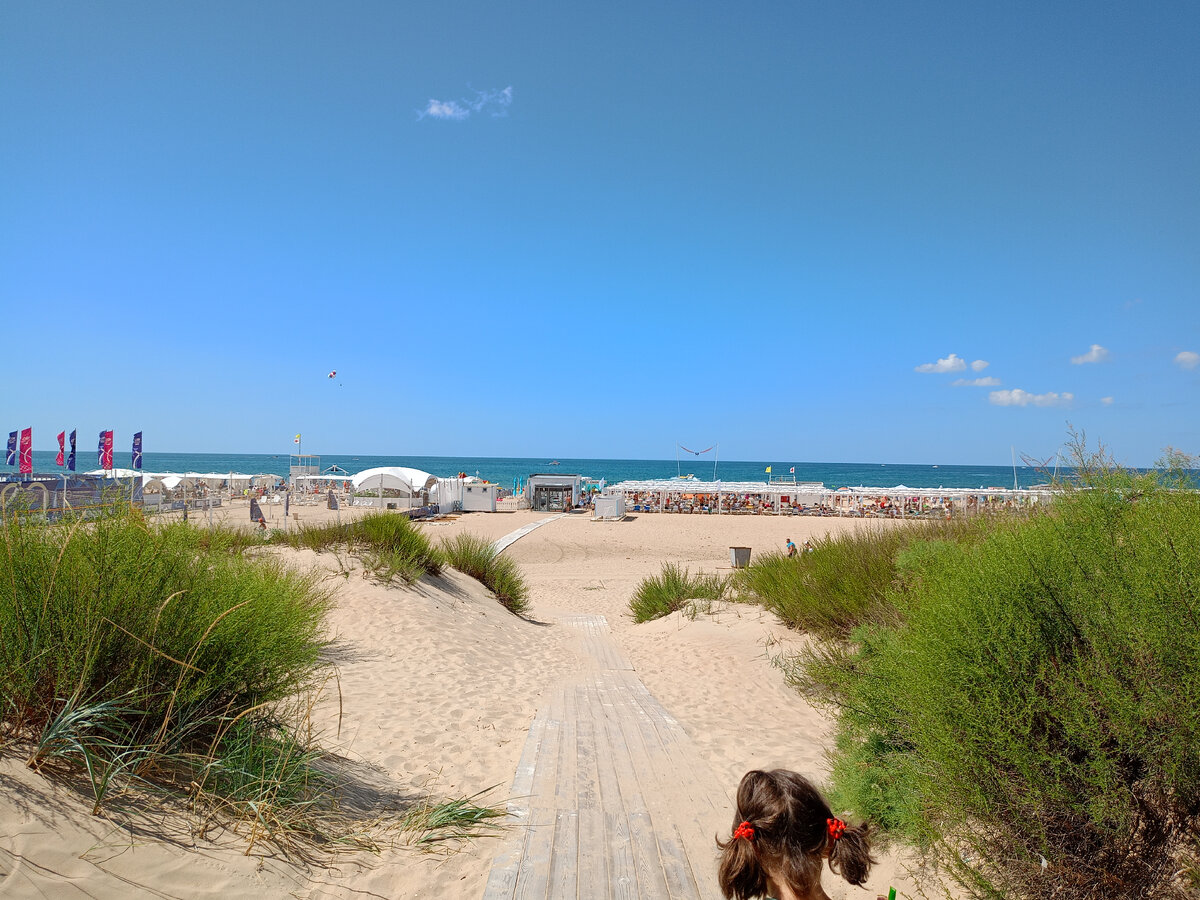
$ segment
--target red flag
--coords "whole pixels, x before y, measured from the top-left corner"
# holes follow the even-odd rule
[[[65,444],[65,431],[59,433],[57,436],[59,446],[59,450],[56,457],[56,465],[60,466],[60,467],[64,465]]]
[[[106,470],[111,470],[113,467],[113,431],[109,430],[103,433],[103,443],[100,461],[100,468]]]
[[[24,474],[28,474],[32,473],[32,428],[27,428],[22,430],[20,435],[19,466],[20,473]]]
[[[790,474],[795,474],[795,468],[793,465],[790,469]]]

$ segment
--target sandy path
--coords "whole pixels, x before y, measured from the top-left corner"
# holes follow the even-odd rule
[[[741,776],[751,768],[788,767],[820,781],[828,775],[825,751],[832,744],[832,722],[787,686],[772,659],[801,647],[806,640],[757,607],[726,603],[692,620],[680,612],[652,623],[634,624],[627,605],[639,581],[669,561],[700,571],[730,572],[729,546],[750,546],[753,552],[781,549],[788,536],[797,541],[863,527],[861,521],[830,518],[647,515],[616,523],[593,522],[578,514],[547,524],[508,549],[531,581],[531,609],[536,618],[555,621],[574,615],[604,615],[615,642],[643,684],[684,732],[697,766],[715,772],[727,805],[704,815],[702,829],[709,837],[711,872],[715,872],[715,834],[727,834],[732,822],[732,795]],[[826,877],[826,889],[832,898],[871,898],[895,885],[902,896],[919,896],[915,883],[903,875],[903,862],[889,855],[882,860],[865,889],[854,888],[833,877]],[[689,816],[697,811],[676,793],[674,815]]]

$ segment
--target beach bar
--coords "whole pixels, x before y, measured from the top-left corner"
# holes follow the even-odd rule
[[[566,509],[568,504],[572,507],[579,505],[583,479],[582,474],[533,474],[527,479],[526,492],[530,499],[530,508],[534,510],[548,511]]]

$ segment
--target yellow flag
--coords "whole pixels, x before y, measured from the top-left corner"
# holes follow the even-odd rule
[[[772,472],[772,468],[771,466],[767,466],[765,471],[766,471],[768,474]]]

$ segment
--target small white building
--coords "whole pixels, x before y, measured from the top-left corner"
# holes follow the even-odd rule
[[[462,485],[462,508],[463,512],[474,511],[495,512],[499,485],[495,483],[475,482],[467,482]]]
[[[626,513],[625,504],[625,498],[623,493],[597,495],[594,501],[594,519],[613,520],[619,520],[625,517]]]

